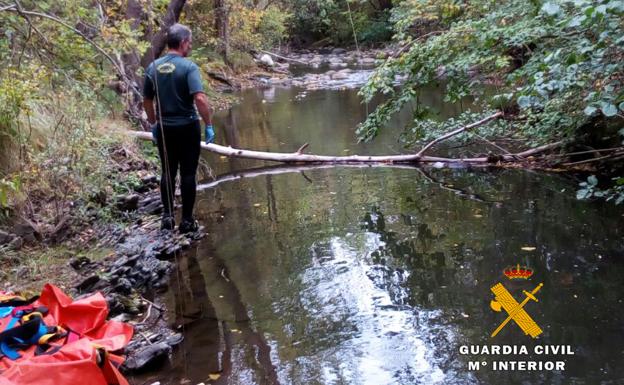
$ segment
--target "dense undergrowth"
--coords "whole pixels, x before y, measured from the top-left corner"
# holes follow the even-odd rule
[[[469,123],[490,114],[496,109],[505,110],[507,119],[479,129],[476,133],[488,137],[519,137],[531,146],[559,140],[569,143],[567,149],[591,149],[621,146],[624,135],[624,2],[619,0],[490,1],[482,0],[469,2],[418,0],[403,0],[393,9],[394,41],[400,48],[397,54],[380,67],[361,93],[368,102],[378,93],[387,95],[387,101],[378,107],[357,130],[362,140],[372,140],[393,114],[409,105],[413,110],[413,122],[405,128],[404,139],[410,145],[426,141],[447,131],[449,127]],[[474,111],[467,110],[452,120],[440,122],[435,113],[419,103],[419,94],[424,86],[436,82],[444,82],[445,102],[457,102],[468,96],[475,98],[477,107]],[[622,202],[622,178],[615,178],[616,186],[605,191],[599,190],[596,178],[584,186],[578,197],[603,196]],[[397,75],[405,78],[400,89],[394,85]],[[606,167],[612,172],[622,172],[611,164]],[[485,89],[483,83],[494,84]],[[622,159],[615,156],[608,161]]]

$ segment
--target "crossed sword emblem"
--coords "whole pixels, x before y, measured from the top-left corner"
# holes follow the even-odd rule
[[[523,291],[526,297],[521,303],[518,303],[505,287],[499,283],[490,288],[496,298],[491,301],[490,305],[493,310],[499,312],[503,309],[508,313],[508,317],[495,329],[491,336],[493,338],[512,320],[522,329],[525,334],[531,335],[531,337],[536,338],[543,332],[542,330],[529,315],[524,309],[524,306],[531,300],[539,302],[535,295],[542,287],[544,283],[540,283],[532,292]]]

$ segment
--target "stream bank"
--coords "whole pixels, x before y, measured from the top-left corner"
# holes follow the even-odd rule
[[[104,186],[94,186],[95,193],[89,201],[63,202],[71,208],[66,218],[52,227],[44,227],[39,223],[23,220],[0,231],[0,245],[3,251],[4,290],[36,294],[45,282],[53,282],[75,298],[95,291],[101,291],[107,298],[111,317],[135,324],[137,332],[129,348],[129,359],[126,368],[130,372],[163,359],[180,340],[180,335],[168,328],[163,316],[166,309],[159,301],[157,293],[166,291],[176,256],[196,242],[202,234],[186,237],[159,232],[160,199],[157,193],[158,181],[156,164],[153,151],[135,150],[121,140],[110,149],[112,161],[107,171],[111,176],[110,180],[125,178],[129,181],[125,193],[108,191]],[[266,86],[266,79],[273,79],[275,74],[285,76],[266,67],[267,72],[240,75],[233,88],[216,88],[225,97],[214,104],[221,109],[230,105],[232,100],[226,96],[234,89]],[[328,66],[354,55],[335,51],[327,54],[301,54],[300,59],[310,55],[313,62]],[[361,55],[368,64],[375,53]],[[101,208],[107,208],[106,218],[102,216]]]

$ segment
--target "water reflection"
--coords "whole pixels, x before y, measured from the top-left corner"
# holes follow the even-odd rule
[[[172,377],[205,381],[212,367],[221,369],[229,384],[281,383],[288,384],[353,384],[592,383],[602,378],[621,379],[624,373],[617,363],[623,358],[622,314],[613,310],[621,307],[624,270],[616,257],[622,254],[622,212],[553,193],[571,186],[564,178],[518,171],[444,170],[422,170],[411,168],[305,168],[306,178],[295,168],[271,167],[252,171],[243,178],[235,172],[216,179],[220,182],[202,191],[200,213],[208,227],[208,237],[183,265],[187,288],[171,300],[191,302],[179,306],[180,322],[188,322],[189,344],[175,362],[195,362],[175,370]],[[490,286],[502,280],[502,268],[523,262],[536,270],[535,277],[527,283],[504,282],[517,299],[523,289],[531,289],[538,282],[545,282],[537,303],[526,308],[544,330],[539,344],[571,344],[576,350],[564,373],[508,372],[467,372],[466,358],[458,354],[459,345],[490,343],[489,334],[503,320],[489,308]],[[534,344],[516,328],[504,328],[495,343]],[[204,344],[221,345],[219,366],[202,365],[202,360],[214,360],[215,353]],[[199,306],[205,316],[197,321],[191,317]],[[191,271],[201,271],[201,277],[190,279]],[[535,251],[521,251],[524,246],[535,246]],[[231,366],[223,365],[224,356]]]
[[[199,194],[198,215],[209,234],[197,249],[182,258],[169,295],[170,309],[176,309],[176,322],[185,325],[186,343],[175,355],[171,368],[159,378],[162,384],[197,383],[260,384],[538,384],[588,384],[624,381],[624,338],[622,304],[624,297],[623,231],[624,210],[613,206],[576,201],[573,196],[574,183],[559,175],[531,173],[519,170],[423,169],[408,167],[352,167],[270,166],[254,161],[208,157],[218,178],[205,181]],[[366,113],[354,92],[311,91],[302,102],[293,101],[297,91],[279,89],[267,96],[256,90],[248,91],[245,104],[217,117],[222,143],[244,148],[287,151],[309,142],[314,152],[333,154],[354,152],[376,154],[402,151],[395,138],[403,123],[401,118],[373,144],[357,144],[353,139],[353,129]],[[528,304],[526,309],[545,331],[537,343],[573,345],[576,355],[568,358],[565,373],[468,371],[466,360],[485,358],[459,356],[459,345],[492,343],[488,336],[503,319],[489,308],[491,286],[504,279],[500,271],[519,262],[534,268],[535,274],[529,282],[503,281],[515,297],[543,281],[538,303]],[[496,344],[535,344],[512,324],[496,336]],[[441,111],[452,114],[453,110],[439,99]],[[428,97],[435,104],[439,94],[432,92]]]
[[[169,306],[175,310],[169,318],[174,320],[173,325],[184,331],[185,339],[167,370],[168,375],[160,379],[166,383],[178,383],[181,379],[190,383],[209,382],[215,384],[229,384],[232,378],[250,374],[249,383],[272,385],[279,384],[276,373],[275,367],[271,361],[271,349],[263,335],[255,330],[247,313],[247,307],[243,302],[237,287],[228,277],[227,268],[212,250],[198,249],[178,258],[178,266],[174,280],[177,285],[172,288]],[[241,374],[240,361],[254,368],[254,372]],[[213,256],[202,259],[202,265],[198,261],[198,256],[209,252]]]

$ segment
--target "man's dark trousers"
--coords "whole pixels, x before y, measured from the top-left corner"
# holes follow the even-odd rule
[[[164,215],[172,215],[174,207],[175,182],[178,170],[180,170],[180,179],[182,203],[182,219],[192,220],[196,193],[196,174],[198,166],[201,147],[201,127],[198,120],[189,124],[176,126],[165,125],[162,130],[157,129],[155,133],[162,168],[161,181],[161,198],[163,203]]]

